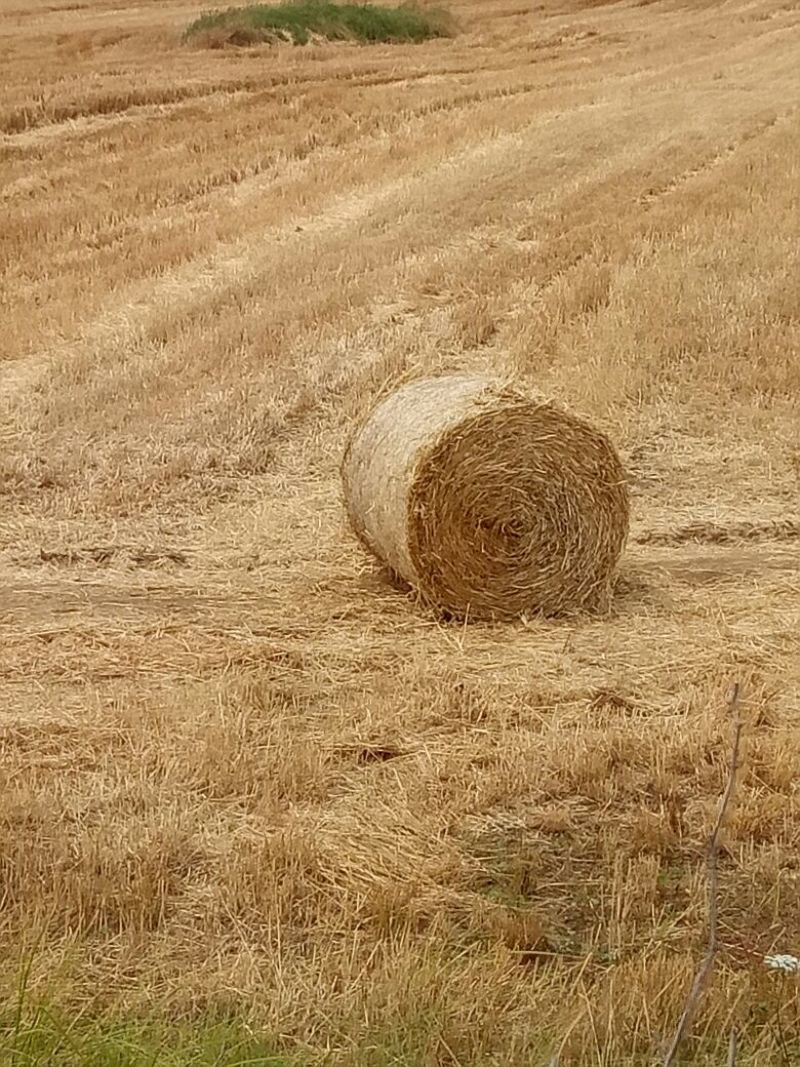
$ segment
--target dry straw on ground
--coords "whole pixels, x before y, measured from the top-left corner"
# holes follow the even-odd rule
[[[197,1062],[251,1056],[205,1025],[233,1018],[276,1039],[275,1056],[306,1067],[379,1067],[391,1064],[530,1067],[560,1048],[559,1067],[651,1065],[679,1020],[703,949],[702,858],[725,781],[729,723],[720,711],[731,677],[742,681],[748,750],[719,861],[719,953],[681,1054],[721,1066],[735,1025],[741,1067],[792,1062],[800,986],[764,966],[764,955],[800,952],[800,555],[790,533],[800,527],[799,151],[800,10],[781,0],[731,0],[727,4],[496,0],[453,4],[464,31],[448,42],[385,46],[218,50],[183,48],[179,36],[205,4],[30,1],[0,4],[0,791],[0,1017],[16,1019],[21,961],[30,961],[23,1026],[47,1027],[43,1005],[61,1020],[54,1060],[87,1061],[79,1030],[90,1027],[107,1062],[106,1019],[123,1019],[126,1063],[140,1060],[138,1017],[179,1020]],[[361,410],[380,382],[425,378],[456,366],[532,383],[610,431],[629,471],[633,524],[612,614],[590,622],[449,628],[377,589],[355,538],[343,539],[339,465],[345,414]],[[2,1034],[5,1058],[46,1059],[36,1043]]]
[[[342,469],[345,497],[350,519],[361,540],[432,605],[451,614],[475,618],[509,618],[528,612],[556,613],[572,609],[595,608],[607,602],[610,583],[629,530],[629,502],[624,470],[613,446],[604,434],[545,398],[527,395],[495,379],[482,376],[453,375],[412,382],[389,396],[370,415],[349,442]]]

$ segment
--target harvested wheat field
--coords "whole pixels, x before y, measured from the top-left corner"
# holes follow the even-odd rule
[[[800,1048],[799,979],[770,972],[765,954],[800,954],[800,12],[797,2],[455,2],[456,35],[416,44],[208,47],[180,36],[199,7],[169,0],[5,0],[0,9],[0,906],[0,1057],[55,1016],[71,1022],[48,1062],[79,1062],[83,1027],[150,1024],[200,1034],[223,1021],[273,1051],[272,1065],[636,1065],[657,1062],[674,1032],[708,939],[705,850],[726,784],[734,726],[728,693],[740,684],[741,766],[718,857],[718,955],[680,1053],[698,1063],[723,1063],[735,1027],[739,1064],[789,1064]],[[629,475],[630,533],[606,612],[490,623],[439,619],[388,577],[351,532],[342,501],[340,462],[351,431],[391,385],[441,373],[499,375],[559,399],[614,441]]]

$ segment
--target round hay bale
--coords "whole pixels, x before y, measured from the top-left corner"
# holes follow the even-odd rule
[[[361,541],[432,606],[456,617],[506,619],[528,613],[558,614],[575,609],[595,609],[607,603],[613,574],[628,535],[629,503],[624,469],[612,444],[603,433],[544,398],[526,395],[491,378],[456,375],[415,381],[384,398],[352,436],[342,463],[344,497],[351,524]]]

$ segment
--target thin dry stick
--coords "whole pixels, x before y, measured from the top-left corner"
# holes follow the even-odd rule
[[[735,1067],[737,1056],[737,1034],[735,1029],[732,1029],[730,1033],[727,1063],[727,1067]]]
[[[733,687],[728,701],[730,713],[735,719],[733,740],[728,780],[719,811],[709,842],[707,860],[708,920],[708,937],[706,954],[698,970],[675,1034],[663,1062],[664,1067],[670,1067],[674,1062],[680,1045],[690,1026],[699,1001],[711,975],[718,950],[718,860],[721,831],[734,795],[739,765],[739,752],[743,723],[738,714],[740,687],[738,681]]]

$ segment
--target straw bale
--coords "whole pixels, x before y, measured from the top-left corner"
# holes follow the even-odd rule
[[[506,619],[525,614],[597,609],[607,604],[613,575],[628,536],[629,502],[625,474],[614,446],[602,432],[542,396],[528,395],[493,378],[453,375],[415,381],[385,397],[351,436],[342,465],[344,499],[350,521],[361,542],[439,612],[463,618]]]

